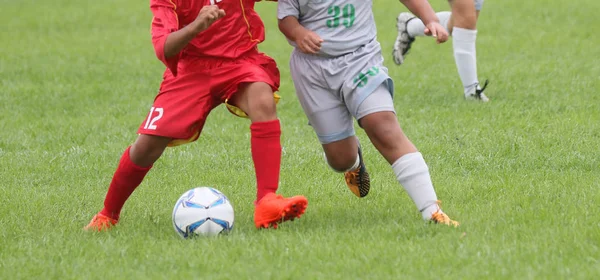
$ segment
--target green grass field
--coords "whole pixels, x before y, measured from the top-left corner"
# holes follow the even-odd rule
[[[465,102],[453,60],[451,43],[439,45],[428,39],[418,39],[402,68],[394,66],[391,57],[397,12],[407,10],[394,0],[375,0],[375,11],[387,66],[396,84],[395,104],[402,127],[425,156],[445,211],[463,224],[457,229],[425,224],[386,163],[360,130],[373,187],[370,196],[360,200],[347,191],[341,175],[332,172],[323,161],[321,148],[296,99],[287,65],[290,48],[277,29],[274,3],[257,4],[267,26],[267,40],[260,48],[278,61],[283,76],[279,112],[283,127],[283,161],[280,192],[287,195],[305,194],[310,202],[306,215],[294,223],[282,224],[278,230],[255,230],[252,220],[255,183],[249,145],[248,121],[232,117],[222,106],[212,113],[199,142],[168,150],[126,205],[119,226],[108,233],[83,233],[82,228],[100,208],[109,182],[123,149],[136,138],[136,129],[147,114],[165,68],[156,60],[150,42],[148,1],[66,1],[0,0],[0,279],[403,279],[597,279],[600,275],[600,101],[600,40],[598,34],[600,2],[591,0],[571,1],[486,1],[479,23],[478,54],[480,80],[490,78],[489,104]],[[213,239],[180,240],[171,226],[171,210],[179,195],[190,188],[204,185],[216,187],[228,195],[236,209],[236,229],[231,235]],[[448,9],[442,0],[431,2],[438,11]]]

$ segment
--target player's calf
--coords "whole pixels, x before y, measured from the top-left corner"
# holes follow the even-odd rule
[[[99,213],[94,216],[90,222],[84,229],[90,231],[102,231],[108,229],[117,224],[120,213],[126,201],[142,181],[151,168],[153,163],[158,159],[172,139],[163,137],[148,135],[140,135],[134,144],[130,147],[126,149],[121,158],[118,166],[114,174],[104,201],[104,207]]]
[[[392,165],[397,159],[406,154],[416,152],[416,148],[403,132],[399,124],[395,113],[387,111],[389,112],[378,112],[368,115],[361,119],[361,123],[372,143],[387,161]]]

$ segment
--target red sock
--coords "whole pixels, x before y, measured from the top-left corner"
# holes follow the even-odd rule
[[[99,213],[117,220],[119,219],[120,212],[125,202],[133,192],[140,184],[145,176],[152,166],[146,167],[140,167],[133,163],[130,158],[130,146],[125,151],[121,158],[117,169],[114,174],[104,202],[104,209]]]
[[[278,119],[272,121],[252,123],[250,127],[251,131],[251,146],[252,158],[254,163],[257,183],[257,202],[267,194],[276,192],[278,188],[281,160],[281,144],[280,140],[281,132],[280,123]]]

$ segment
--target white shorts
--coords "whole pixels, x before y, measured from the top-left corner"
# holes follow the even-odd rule
[[[366,45],[351,53],[338,57],[324,57],[304,54],[297,50],[293,52],[290,61],[290,69],[299,101],[309,121],[322,144],[326,144],[345,139],[355,134],[354,127],[354,119],[359,120],[366,115],[382,111],[394,111],[393,100],[393,83],[387,72],[387,68],[383,64],[380,44],[374,40]],[[371,98],[376,92],[379,97]]]
[[[477,11],[480,11],[482,8],[484,0],[475,0],[475,7]]]
[[[478,11],[480,11],[482,8],[484,0],[474,0],[475,9]],[[450,2],[453,0],[447,0]]]

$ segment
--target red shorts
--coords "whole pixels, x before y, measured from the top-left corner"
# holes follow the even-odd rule
[[[178,75],[174,77],[169,70],[165,71],[164,77],[158,94],[148,115],[138,130],[138,134],[147,134],[173,138],[172,146],[194,141],[198,138],[208,115],[213,109],[236,94],[241,83],[264,82],[270,85],[274,92],[278,90],[280,79],[279,71],[273,59],[259,52],[253,52],[245,56],[234,60],[183,56],[178,65]]]

